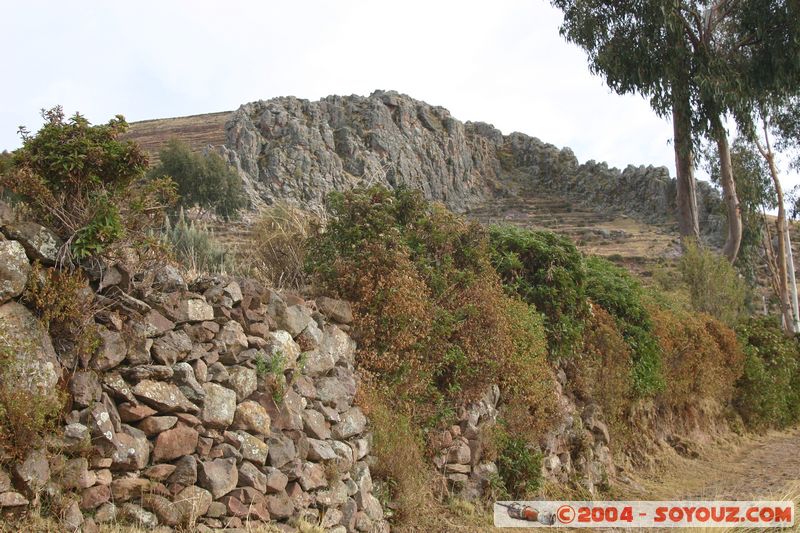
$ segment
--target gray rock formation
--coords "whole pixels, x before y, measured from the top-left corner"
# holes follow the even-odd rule
[[[261,200],[288,199],[305,205],[320,206],[329,192],[345,190],[361,185],[379,184],[391,187],[403,185],[422,190],[428,199],[442,201],[455,210],[462,210],[472,202],[489,194],[502,172],[495,152],[504,139],[499,131],[485,124],[465,124],[453,118],[446,109],[429,105],[394,92],[377,91],[368,97],[352,96],[331,96],[316,102],[287,97],[243,105],[233,115],[227,126],[227,155],[243,172],[248,189]]]
[[[604,211],[623,213],[647,222],[660,223],[674,220],[675,181],[665,167],[631,166],[622,171],[593,161],[580,164],[569,147],[562,149],[520,133],[505,135],[487,123],[457,121],[448,111],[391,91],[376,91],[369,96],[330,96],[314,103],[289,96],[245,104],[233,113],[226,126],[227,144],[220,150],[239,170],[255,207],[283,199],[319,211],[328,193],[371,184],[393,187],[403,185],[422,190],[427,199],[443,202],[453,210],[463,211],[496,193],[521,186],[528,195],[540,192],[557,193]],[[715,190],[703,182],[698,184],[699,221],[706,232],[717,232],[720,226],[716,210],[719,200]]]

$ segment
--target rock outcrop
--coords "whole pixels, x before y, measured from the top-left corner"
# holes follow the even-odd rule
[[[310,209],[319,209],[330,191],[341,191],[362,185],[406,186],[422,190],[427,199],[440,201],[456,211],[464,211],[492,195],[513,188],[534,195],[539,191],[558,193],[574,201],[603,210],[626,214],[648,222],[662,223],[674,220],[675,181],[664,167],[630,166],[621,171],[593,161],[580,164],[570,148],[561,149],[519,132],[506,135],[487,123],[457,121],[448,111],[391,91],[376,91],[369,96],[330,96],[315,102],[289,96],[245,104],[235,111],[226,125],[227,141],[220,149],[239,170],[255,206],[284,199]],[[703,181],[697,185],[701,227],[710,233],[717,232],[720,224],[715,215],[719,195]]]

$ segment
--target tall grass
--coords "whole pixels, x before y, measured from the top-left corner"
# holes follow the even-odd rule
[[[172,250],[176,258],[189,272],[227,274],[233,272],[235,268],[235,262],[232,254],[216,241],[213,231],[204,226],[187,219],[182,209],[174,224],[167,218],[162,234],[162,239]]]

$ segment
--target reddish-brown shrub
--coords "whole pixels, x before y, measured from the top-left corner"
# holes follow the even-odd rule
[[[680,409],[699,405],[704,400],[714,400],[724,404],[730,401],[736,381],[742,374],[744,357],[734,331],[709,315],[654,307],[650,309],[653,318],[654,331],[662,351],[666,389],[659,399],[662,404],[672,408]]]

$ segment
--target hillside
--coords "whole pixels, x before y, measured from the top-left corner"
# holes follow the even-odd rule
[[[287,97],[245,104],[233,113],[216,113],[133,123],[128,137],[140,143],[155,159],[159,148],[171,137],[182,139],[197,151],[216,146],[239,170],[254,206],[259,207],[282,199],[319,212],[328,192],[365,184],[404,185],[422,190],[427,199],[445,202],[450,208],[485,222],[504,220],[523,225],[550,229],[570,236],[584,251],[634,260],[674,256],[674,182],[665,168],[630,166],[622,171],[594,161],[580,163],[569,148],[559,148],[518,132],[506,135],[487,123],[458,121],[446,110],[391,91],[377,91],[369,96],[331,96],[316,102]],[[699,184],[701,218],[713,241],[720,224],[713,212],[717,194],[705,184]],[[220,228],[221,232],[241,233],[241,228]]]
[[[177,138],[187,143],[195,150],[201,151],[210,145],[222,145],[226,142],[225,131],[225,124],[230,116],[230,112],[217,112],[190,116],[149,120],[133,123],[127,137],[141,145],[150,155],[153,162],[157,162],[159,150],[172,138]]]

